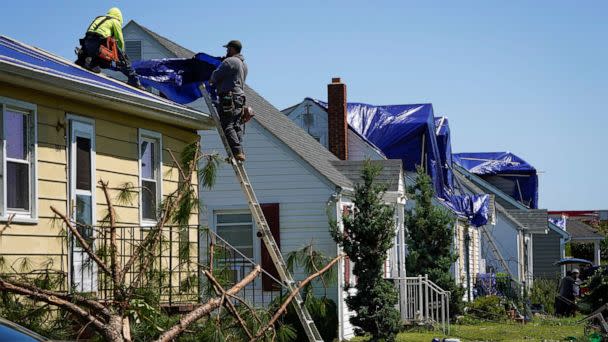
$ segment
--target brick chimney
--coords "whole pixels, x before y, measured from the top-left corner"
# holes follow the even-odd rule
[[[347,109],[346,84],[342,83],[340,78],[332,78],[332,83],[328,85],[328,140],[329,150],[341,160],[348,160],[347,126]]]

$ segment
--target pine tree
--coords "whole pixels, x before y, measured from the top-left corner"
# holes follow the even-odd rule
[[[450,314],[455,315],[462,312],[462,298],[465,290],[457,285],[450,271],[450,267],[457,259],[457,255],[452,252],[452,246],[454,233],[453,228],[454,220],[446,209],[433,205],[432,201],[434,193],[430,177],[419,167],[417,171],[416,183],[407,189],[411,199],[415,202],[415,206],[405,212],[406,241],[409,253],[406,258],[406,267],[409,275],[428,274],[430,280],[434,282],[443,289],[451,292]]]
[[[366,333],[373,335],[371,341],[394,341],[399,328],[400,320],[399,314],[395,307],[398,301],[398,293],[391,282],[383,278],[384,264],[388,251],[393,245],[395,235],[394,208],[383,203],[382,196],[386,190],[384,186],[373,181],[382,168],[367,161],[362,172],[362,184],[355,185],[354,209],[352,215],[346,215],[342,217],[343,231],[339,230],[336,222],[332,223],[332,235],[335,240],[354,264],[353,273],[357,280],[356,287],[358,293],[345,299],[349,309],[355,311],[356,315],[349,320],[356,328],[355,332],[359,335]]]

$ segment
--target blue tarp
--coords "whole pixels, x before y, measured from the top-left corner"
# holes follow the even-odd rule
[[[150,60],[139,61],[133,62],[133,67],[141,77],[141,81],[142,85],[152,87],[158,90],[162,95],[175,102],[182,104],[190,103],[196,100],[202,96],[199,86],[208,81],[212,73],[222,61],[218,58],[202,53],[198,53],[192,58],[187,59],[183,58]]]
[[[521,158],[509,152],[476,152],[472,153],[461,153],[453,154],[453,161],[472,173],[481,176],[499,176],[503,179],[513,183],[512,191],[509,195],[523,204],[535,210],[538,206],[538,178],[536,169],[531,165]]]
[[[377,147],[390,159],[401,159],[405,171],[416,171],[416,166],[421,166],[423,159],[427,173],[431,177],[437,197],[441,198],[447,206],[460,216],[467,217],[474,226],[481,226],[487,223],[489,207],[489,195],[456,195],[453,182],[450,132],[447,118],[435,118],[432,104],[414,104],[379,106],[360,103],[347,103],[348,123],[351,128],[373,145]],[[324,108],[327,109],[327,102],[311,99]]]
[[[558,218],[556,217],[549,217],[548,220],[551,224],[552,223],[558,227],[563,230],[566,230],[567,224],[567,218],[564,216]]]
[[[6,37],[0,35],[0,60],[23,67],[30,68],[42,73],[46,73],[86,84],[149,98],[160,99],[154,95],[127,85],[122,82],[95,74],[79,67],[72,62],[53,55],[36,48],[34,48]]]

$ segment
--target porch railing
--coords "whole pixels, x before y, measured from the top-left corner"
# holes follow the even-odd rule
[[[161,231],[161,243],[157,245],[154,251],[149,250],[144,253],[155,253],[152,265],[144,270],[142,280],[138,287],[139,295],[153,294],[163,306],[172,307],[203,302],[216,295],[202,271],[203,269],[212,270],[215,277],[225,288],[229,288],[249,273],[257,263],[207,227],[194,226],[165,226]],[[112,299],[112,283],[110,278],[98,269],[85,253],[71,238],[64,229],[57,234],[51,235],[21,233],[17,231],[4,233],[0,242],[0,274],[7,276],[27,276],[34,278],[42,274],[54,277],[53,290],[65,292],[72,291],[88,293],[102,300]],[[261,276],[243,289],[238,295],[254,307],[266,307],[286,292],[280,281],[264,270],[265,287]],[[123,267],[154,228],[136,226],[122,226],[117,228],[118,261]],[[96,237],[90,240],[101,259],[109,262],[108,250],[110,237],[106,227],[92,227]],[[127,285],[133,283],[143,266],[139,257],[126,276]],[[19,241],[20,245],[33,247],[28,249],[1,248],[12,241]],[[267,284],[272,283],[270,291]],[[209,248],[213,241],[214,248]]]
[[[399,309],[402,321],[406,324],[430,325],[439,326],[445,334],[449,333],[450,329],[450,313],[449,309],[450,303],[450,292],[442,289],[436,284],[428,279],[428,275],[420,275],[416,277],[406,277],[393,279],[395,285],[399,293]]]

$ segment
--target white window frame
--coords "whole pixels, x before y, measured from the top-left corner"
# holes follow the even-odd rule
[[[139,213],[140,225],[143,227],[149,227],[157,225],[157,219],[149,219],[143,218],[143,181],[144,179],[142,175],[143,170],[141,166],[142,161],[141,157],[141,146],[144,141],[156,143],[156,147],[154,153],[156,153],[155,163],[154,167],[157,171],[155,180],[156,184],[156,209],[158,209],[162,201],[163,191],[162,162],[162,153],[163,149],[162,144],[162,134],[158,132],[141,129],[138,130],[138,143],[137,148],[139,180]]]
[[[255,264],[261,264],[261,248],[258,242],[260,240],[256,238],[256,230],[257,232],[255,221],[253,215],[249,209],[221,209],[219,210],[213,210],[213,225],[214,231],[219,237],[218,228],[218,215],[233,215],[246,214],[251,215],[251,227],[252,249],[252,256],[250,259],[254,261]],[[239,223],[223,224],[219,224],[220,226],[241,225],[245,224],[249,224],[249,222],[237,222]],[[238,279],[242,279],[246,274],[241,274],[240,269],[236,269]],[[258,286],[258,280],[256,280],[252,283],[254,286]]]
[[[12,222],[17,223],[34,224],[38,223],[38,200],[37,191],[38,187],[37,164],[37,105],[35,104],[14,99],[0,96],[0,108],[1,112],[0,119],[1,121],[0,126],[2,130],[1,135],[2,161],[1,159],[2,175],[2,194],[0,194],[0,222],[6,222],[12,216]],[[27,137],[29,172],[29,209],[25,211],[23,210],[9,210],[7,207],[7,184],[6,179],[7,165],[7,161],[22,163],[24,162],[21,160],[6,158],[6,138],[4,121],[4,117],[6,109],[12,109],[27,115],[28,125]]]
[[[70,218],[74,221],[76,220],[75,208],[77,195],[91,195],[91,222],[94,227],[97,223],[97,207],[96,194],[97,190],[96,167],[96,129],[95,120],[91,118],[68,113],[65,118],[69,128],[66,134],[66,148],[68,168],[68,184],[69,194],[68,198]],[[90,154],[91,162],[90,168],[91,186],[91,191],[82,190],[76,188],[76,173],[77,169],[76,156],[76,136],[72,135],[74,130],[78,131],[84,137],[88,136],[90,138],[91,148]],[[77,267],[72,267],[70,278],[70,286],[74,285],[73,278],[79,276],[83,279],[83,283],[76,284],[76,288],[80,291],[88,290],[97,291],[97,282],[93,280],[97,278],[97,265],[91,262],[91,268],[87,273],[83,275],[82,270],[73,270]],[[88,256],[79,245],[72,240],[72,246],[70,266],[74,266],[77,255],[83,256],[88,259]],[[93,229],[91,238],[94,246],[97,235]],[[75,125],[80,127],[75,130]]]

